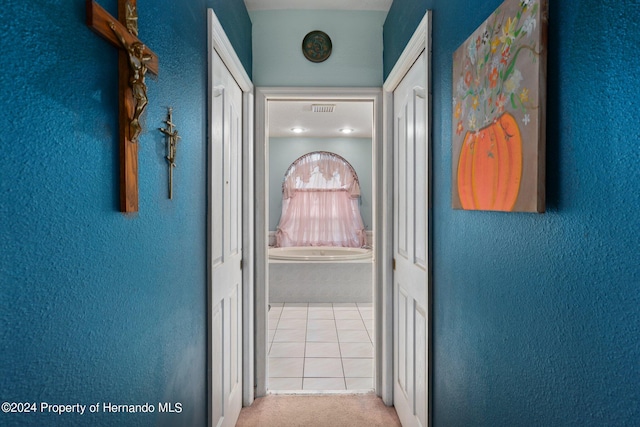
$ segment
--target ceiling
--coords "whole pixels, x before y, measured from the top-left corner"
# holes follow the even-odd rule
[[[298,9],[329,10],[366,10],[383,11],[388,12],[393,0],[244,0],[245,5],[249,11],[258,10],[264,10],[287,9],[294,10]]]
[[[268,101],[268,114],[269,136],[274,137],[334,138],[371,138],[373,127],[373,103],[369,101],[342,101],[334,102],[326,100],[284,101]],[[317,105],[316,109],[324,110],[333,108],[333,112],[314,112],[312,106]],[[353,133],[347,134],[341,133],[339,129],[352,129]],[[291,130],[297,127],[304,129],[302,133],[296,133]]]

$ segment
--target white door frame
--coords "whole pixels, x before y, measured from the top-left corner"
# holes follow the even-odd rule
[[[428,10],[385,81],[383,86],[384,106],[384,153],[385,165],[383,171],[386,175],[384,182],[386,186],[383,190],[386,204],[384,212],[385,216],[384,242],[385,258],[388,262],[383,263],[382,280],[390,285],[384,290],[390,293],[387,298],[393,302],[393,269],[392,265],[393,251],[393,140],[394,133],[393,106],[393,94],[395,90],[422,52],[426,50],[426,82],[427,92],[426,125],[427,149],[429,161],[427,175],[429,192],[427,201],[428,219],[427,223],[429,240],[427,244],[428,250],[427,268],[428,288],[428,304],[427,329],[428,333],[427,352],[428,374],[427,374],[429,401],[431,403],[432,375],[432,307],[433,303],[432,294],[432,199],[432,142],[431,109],[432,101],[431,68],[431,11]],[[393,332],[393,313],[383,317],[390,322],[384,326]],[[391,360],[391,375],[390,384],[393,391],[393,360]],[[431,423],[431,407],[428,411],[429,426]],[[393,336],[389,345],[393,348]],[[392,310],[393,304],[387,307]]]
[[[384,181],[386,176],[383,165],[382,124],[383,115],[382,94],[380,88],[337,88],[257,87],[256,91],[255,166],[255,176],[257,180],[255,187],[255,287],[255,362],[256,396],[264,396],[267,392],[267,358],[268,270],[268,179],[262,179],[268,176],[268,134],[268,102],[276,100],[301,100],[305,99],[341,101],[345,100],[373,102],[374,112],[372,145],[373,159],[373,220],[374,242],[383,242],[374,246],[375,271],[373,276],[374,280],[375,324],[375,390],[389,405],[392,388],[392,339],[391,332],[392,318],[391,301],[387,298],[392,295],[392,282],[382,280],[382,265],[388,261],[390,252],[384,250],[383,233],[385,219],[383,213],[387,195],[378,196],[386,188]]]
[[[242,90],[243,115],[242,158],[243,175],[242,180],[242,223],[243,273],[242,277],[243,337],[242,348],[243,402],[244,406],[250,405],[254,398],[254,368],[253,364],[254,342],[254,247],[253,243],[254,233],[253,185],[254,181],[253,167],[254,155],[254,128],[253,124],[254,104],[253,84],[234,50],[217,17],[212,9],[207,10],[208,23],[208,82],[213,74],[211,54],[216,51]],[[208,395],[211,395],[213,369],[211,365],[211,357],[212,345],[210,341],[210,331],[207,329],[208,341]],[[209,425],[211,422],[211,408],[208,402],[208,411]],[[209,325],[212,313],[209,304],[208,313]],[[212,123],[207,123],[209,136]],[[208,111],[210,111],[211,105],[209,100]],[[209,261],[207,256],[207,264],[210,271]],[[208,198],[212,197],[209,189]]]

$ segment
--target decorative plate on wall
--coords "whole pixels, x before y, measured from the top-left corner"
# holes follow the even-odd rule
[[[304,55],[309,61],[316,62],[323,62],[330,56],[332,48],[332,44],[331,40],[327,34],[321,31],[312,31],[305,36],[302,43],[302,50]]]

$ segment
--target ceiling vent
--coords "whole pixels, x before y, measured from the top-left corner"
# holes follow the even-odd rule
[[[312,104],[311,106],[312,112],[327,113],[333,112],[335,109],[336,105],[334,104]]]

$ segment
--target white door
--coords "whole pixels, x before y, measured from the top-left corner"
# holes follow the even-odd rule
[[[242,91],[215,50],[211,56],[212,78],[209,89],[210,114],[209,171],[209,277],[211,347],[210,351],[211,381],[211,418],[213,426],[234,426],[242,406],[242,274],[241,270],[242,250],[242,192],[242,158],[241,154],[242,140]]]
[[[426,58],[423,52],[396,88],[393,95],[394,139],[394,302],[394,404],[403,426],[427,426],[428,422],[428,230],[428,166],[427,127]]]

